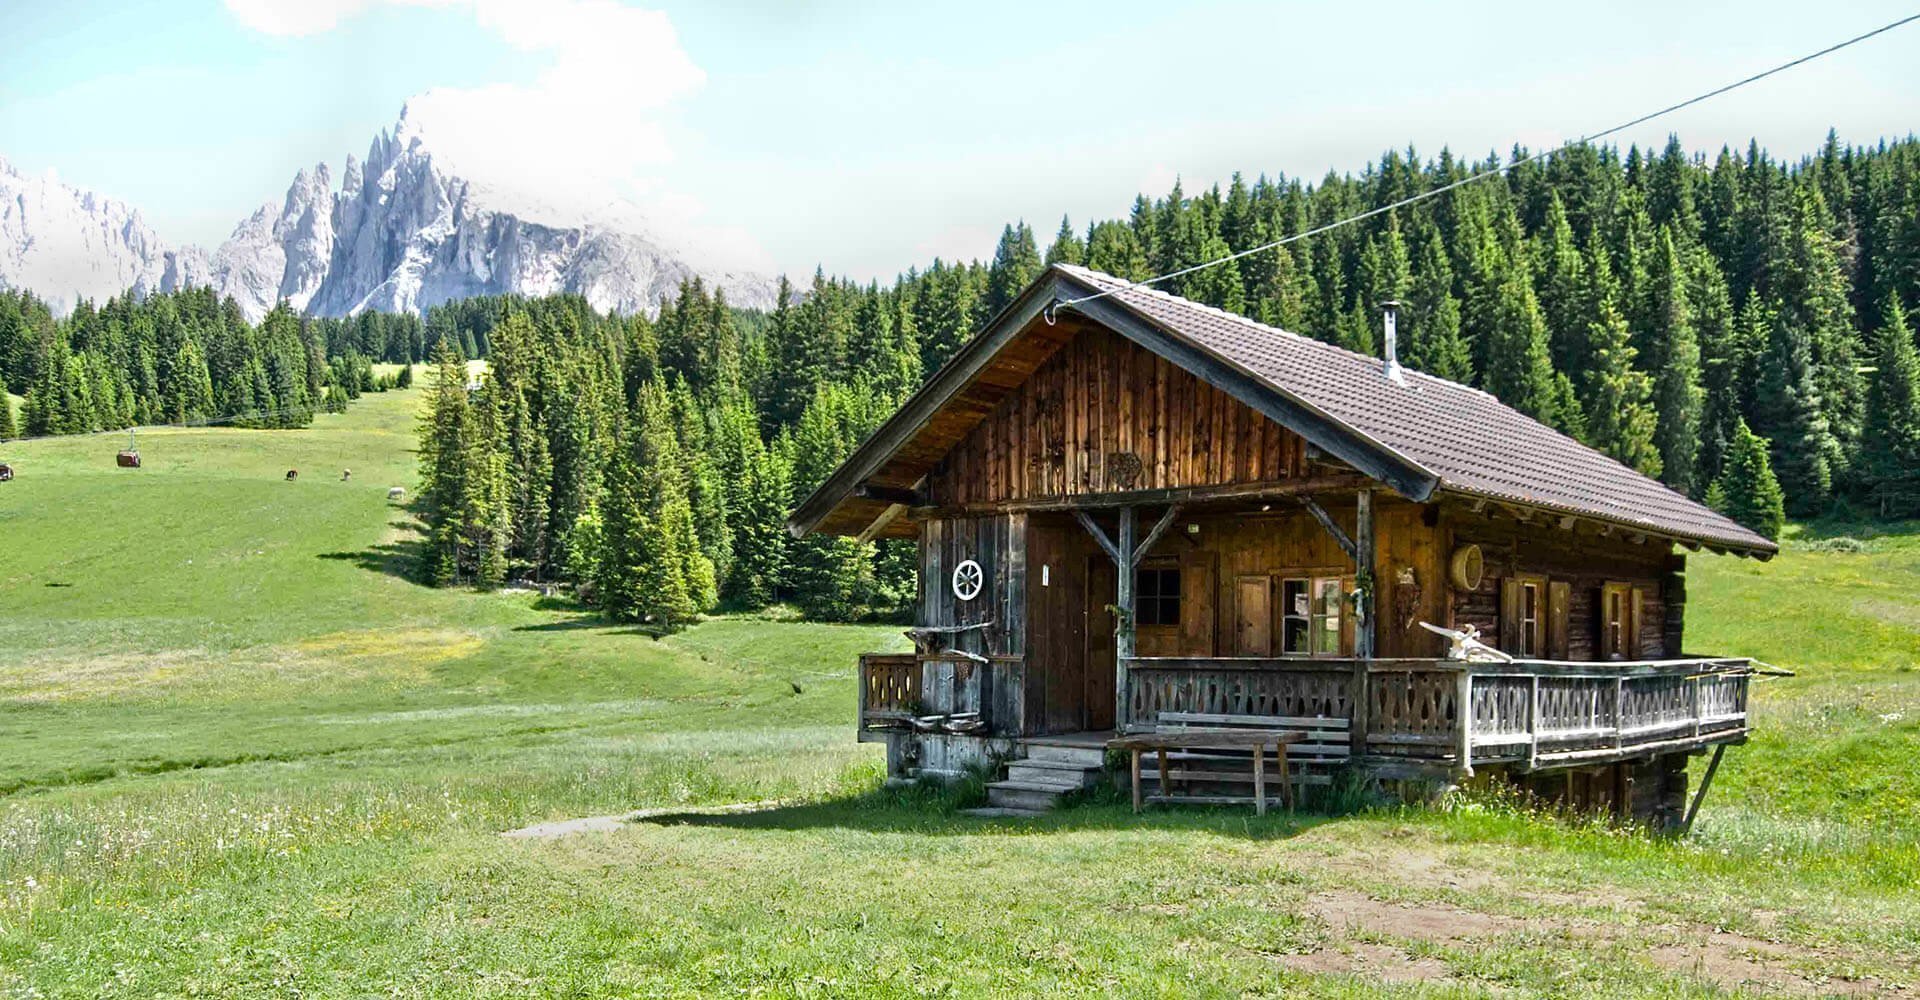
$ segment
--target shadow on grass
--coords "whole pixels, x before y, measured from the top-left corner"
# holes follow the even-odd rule
[[[1124,793],[1108,787],[1094,789],[1050,812],[1031,816],[983,817],[964,814],[958,797],[946,789],[917,786],[903,789],[882,789],[847,797],[751,810],[705,811],[694,808],[676,812],[649,813],[629,820],[633,824],[718,828],[741,831],[758,830],[794,831],[835,829],[867,832],[970,836],[1003,831],[1032,835],[1109,830],[1180,830],[1257,840],[1284,840],[1344,817],[1309,811],[1271,810],[1264,816],[1254,814],[1252,806],[1190,807],[1154,806],[1136,815]]]
[[[392,542],[378,543],[360,551],[339,551],[318,554],[317,558],[334,561],[350,562],[362,569],[383,574],[423,586],[428,586],[418,572],[424,562],[426,542],[420,534],[417,523],[410,521],[392,521],[388,527],[409,532],[408,536]]]

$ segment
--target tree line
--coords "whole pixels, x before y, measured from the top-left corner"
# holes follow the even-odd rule
[[[1907,312],[1920,296],[1920,145],[1913,140],[1850,148],[1831,136],[1819,154],[1786,164],[1753,146],[1707,158],[1670,141],[1659,153],[1584,147],[1517,166],[1495,179],[1166,283],[1166,290],[1374,355],[1380,301],[1399,300],[1407,364],[1476,387],[1771,536],[1787,514],[1818,515],[1857,506],[1890,517],[1920,510],[1920,378]],[[577,299],[478,302],[456,325],[470,341],[490,343],[493,371],[479,392],[464,393],[453,349],[446,353],[422,447],[436,580],[492,583],[520,574],[572,580],[616,616],[673,625],[714,604],[748,608],[792,598],[814,617],[845,618],[896,610],[911,598],[913,553],[903,544],[785,537],[781,518],[964,341],[1055,260],[1140,279],[1212,260],[1428,191],[1493,165],[1392,151],[1357,176],[1331,174],[1316,184],[1280,177],[1136,200],[1129,215],[1077,228],[1065,219],[1045,251],[1025,222],[1008,225],[988,263],[935,261],[884,286],[815,276],[803,295],[784,285],[772,313],[740,312],[694,281],[656,319],[599,317]]]
[[[1819,153],[1788,164],[1750,144],[1744,153],[1690,154],[1674,139],[1658,152],[1582,146],[1531,163],[1515,148],[1503,180],[1473,184],[1368,221],[1169,281],[1166,290],[1367,353],[1377,353],[1378,303],[1401,300],[1402,355],[1410,366],[1477,387],[1607,454],[1772,535],[1787,512],[1803,517],[1861,509],[1885,517],[1920,512],[1920,409],[1915,409],[1913,343],[1906,315],[1920,300],[1920,144],[1913,140],[1850,148],[1830,134]],[[1214,259],[1437,188],[1502,161],[1462,162],[1445,153],[1424,163],[1412,151],[1388,153],[1359,176],[1330,175],[1317,185],[1267,176],[1189,197],[1178,186],[1161,200],[1137,199],[1128,218],[1096,222],[1081,233],[1065,221],[1043,259],[1071,261],[1136,280]],[[995,262],[1028,258],[1024,226],[1005,233]]]

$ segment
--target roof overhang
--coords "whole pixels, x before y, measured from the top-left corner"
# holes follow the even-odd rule
[[[1050,268],[976,335],[891,417],[880,425],[788,518],[788,529],[797,537],[819,529],[864,538],[909,531],[911,526],[898,518],[898,500],[876,495],[892,489],[911,489],[956,441],[990,412],[993,402],[1020,383],[1071,336],[1046,334],[1061,317],[1074,313],[1140,345],[1296,433],[1313,446],[1413,501],[1425,501],[1440,483],[1434,473],[1251,372],[1238,363],[1140,315],[1110,296],[1080,302],[1054,315],[1048,307],[1095,294],[1099,290],[1057,268]],[[982,385],[984,374],[997,357],[1024,348],[1013,369],[1020,377],[1010,384]],[[956,407],[967,420],[950,421],[947,433],[929,436],[927,430],[948,407]],[[919,448],[918,462],[894,461],[909,445]]]

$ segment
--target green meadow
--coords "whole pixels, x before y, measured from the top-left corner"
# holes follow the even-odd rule
[[[414,390],[371,395],[304,431],[158,430],[139,434],[144,469],[114,468],[124,434],[0,444],[19,476],[0,486],[0,997],[405,997],[1191,995],[1661,996],[1911,994],[1920,980],[1920,527],[1800,526],[1775,561],[1690,557],[1688,646],[1756,657],[1795,674],[1756,683],[1754,740],[1729,752],[1691,837],[1669,841],[1476,796],[1332,815],[1177,809],[1136,816],[1113,794],[1032,821],[970,818],[968,789],[883,789],[880,748],[853,742],[855,653],[905,647],[897,629],[722,616],[663,640],[538,594],[430,590],[410,580],[413,522],[387,489],[413,486]],[[530,824],[639,813],[564,836],[503,837]]]

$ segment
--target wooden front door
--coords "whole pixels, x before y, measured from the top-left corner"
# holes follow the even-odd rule
[[[1074,732],[1086,729],[1087,703],[1086,580],[1080,542],[1084,532],[1077,524],[1056,518],[1036,515],[1029,521],[1027,562],[1029,605],[1026,681],[1026,731],[1034,734]]]
[[[1113,614],[1108,609],[1117,598],[1117,569],[1107,554],[1096,552],[1085,557],[1084,640],[1085,681],[1084,686],[1085,728],[1089,730],[1107,730],[1115,727],[1115,685],[1117,664]]]
[[[1264,575],[1237,577],[1235,588],[1234,656],[1264,657],[1272,655],[1272,577]]]

